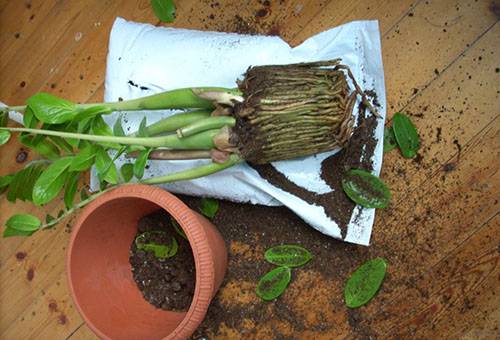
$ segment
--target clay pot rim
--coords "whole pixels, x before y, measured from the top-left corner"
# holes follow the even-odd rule
[[[189,219],[178,211],[161,202],[163,197],[178,204],[182,208],[188,209],[198,216],[198,214],[185,205],[182,201],[170,193],[158,187],[139,184],[126,184],[103,194],[87,205],[76,220],[71,233],[66,259],[67,281],[78,312],[95,334],[104,339],[110,338],[99,330],[87,316],[81,307],[72,282],[71,268],[72,252],[75,240],[83,223],[97,208],[110,201],[123,198],[134,198],[143,199],[155,204],[169,213],[178,223],[185,233],[191,246],[195,263],[196,282],[192,301],[189,309],[181,322],[165,339],[172,339],[182,335],[190,323],[196,323],[196,327],[204,319],[214,291],[215,270],[214,255],[211,249],[204,228],[189,228],[190,223],[197,222],[197,220]]]

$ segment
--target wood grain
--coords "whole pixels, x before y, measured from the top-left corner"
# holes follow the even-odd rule
[[[295,308],[295,312],[310,329],[295,335],[292,322],[270,317],[265,325],[253,325],[250,320],[242,320],[241,327],[234,329],[222,325],[216,335],[220,338],[272,338],[276,329],[286,337],[315,338],[395,337],[476,339],[497,337],[500,317],[498,209],[500,124],[498,106],[498,68],[500,37],[497,17],[490,11],[490,0],[391,0],[377,3],[368,0],[272,1],[235,1],[177,1],[177,20],[172,26],[206,30],[227,31],[249,30],[253,33],[278,34],[294,45],[323,30],[353,20],[378,18],[381,31],[389,116],[399,110],[411,115],[424,141],[417,160],[403,160],[396,150],[386,154],[382,176],[392,188],[395,200],[389,209],[378,212],[371,247],[350,247],[350,259],[339,268],[339,274],[352,272],[356,264],[376,255],[389,259],[389,275],[376,299],[360,310],[346,311],[341,298],[343,277],[325,280],[306,296],[294,287],[313,283],[319,273],[303,271],[284,296]],[[102,100],[109,31],[116,16],[159,25],[147,1],[92,0],[80,1],[30,0],[26,1],[0,1],[0,100],[18,105],[36,91],[48,91],[79,102],[94,102]],[[96,339],[76,311],[69,296],[64,267],[65,250],[69,235],[64,229],[72,224],[70,219],[56,229],[30,237],[0,240],[0,339]],[[37,157],[13,140],[0,149],[0,176],[16,171],[24,165],[14,162],[19,151],[28,151],[28,161]],[[41,210],[24,203],[12,204],[0,197],[0,224],[15,212],[30,212],[42,217],[47,213],[56,214],[62,205],[56,202]],[[246,296],[245,289],[251,291],[252,283],[234,282],[223,288],[228,297]],[[325,330],[314,329],[321,319],[333,326]],[[346,248],[337,247],[338,257],[347,259]],[[315,310],[302,308],[313,303]]]

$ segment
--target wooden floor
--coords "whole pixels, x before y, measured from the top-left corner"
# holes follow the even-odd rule
[[[382,177],[393,188],[394,202],[391,208],[377,213],[371,247],[366,252],[366,260],[374,253],[390,259],[389,276],[380,295],[360,311],[357,320],[360,326],[369,326],[380,338],[393,337],[491,339],[500,337],[499,202],[500,111],[499,107],[500,73],[500,27],[498,23],[499,1],[494,10],[491,0],[300,0],[270,1],[270,7],[265,6],[265,1],[177,0],[177,20],[173,26],[207,30],[232,30],[246,28],[259,32],[278,34],[293,45],[322,30],[356,19],[379,19],[386,79],[389,120],[397,110],[411,114],[423,138],[423,147],[416,161],[404,160],[396,151],[385,155]],[[115,16],[157,24],[147,0],[136,1],[100,0],[0,0],[0,100],[10,104],[20,104],[37,90],[51,92],[79,102],[102,100],[108,34]],[[56,229],[28,238],[0,239],[0,339],[95,339],[73,306],[66,283],[64,261],[69,235],[62,224]],[[0,150],[0,176],[22,168],[15,158],[23,148],[14,140]],[[339,331],[297,334],[301,338],[363,337],[343,318],[337,318]],[[0,200],[0,225],[15,212],[33,210],[28,204],[10,204],[3,196]],[[345,316],[345,307],[339,305],[331,312]],[[56,213],[62,204],[46,207],[47,212]],[[36,211],[41,217],[46,212]]]

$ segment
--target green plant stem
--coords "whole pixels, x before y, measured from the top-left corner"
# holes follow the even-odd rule
[[[84,200],[75,205],[71,208],[67,210],[60,216],[54,219],[48,223],[44,224],[39,228],[41,229],[45,229],[50,228],[57,224],[68,216],[70,215],[77,210],[85,206],[101,195],[115,188],[117,186],[111,186],[113,187],[109,187],[90,196]]]
[[[139,183],[148,184],[157,184],[168,183],[178,181],[195,179],[209,175],[223,170],[233,166],[243,161],[238,155],[234,154],[229,156],[229,160],[223,163],[211,163],[194,168],[179,172],[170,174],[163,176],[143,180]]]
[[[188,137],[194,135],[203,131],[214,129],[219,129],[226,125],[230,126],[234,126],[236,122],[235,118],[226,116],[221,116],[217,117],[211,117],[199,120],[181,128],[177,130],[177,135],[182,138]]]
[[[147,135],[152,136],[157,135],[163,133],[176,131],[178,129],[195,122],[209,117],[212,110],[197,110],[195,111],[175,114],[160,120],[146,127],[146,131]],[[130,135],[133,136],[137,136],[137,132]]]
[[[171,135],[156,137],[123,137],[85,134],[36,129],[20,128],[0,128],[0,130],[5,130],[21,132],[26,132],[36,134],[52,136],[57,136],[65,138],[71,138],[96,142],[108,142],[126,145],[135,145],[147,147],[163,147],[171,149],[187,150],[198,149],[205,150],[214,148],[213,137],[215,137],[219,131],[218,129],[204,131],[192,136],[184,138],[179,138],[175,135]]]
[[[156,110],[171,109],[203,108],[206,109],[213,109],[213,101],[201,98],[199,95],[205,92],[210,93],[216,92],[229,93],[238,95],[241,93],[236,89],[225,88],[219,87],[195,87],[191,88],[176,89],[140,98],[115,102],[99,103],[78,104],[76,108],[85,109],[95,106],[102,106],[110,109],[114,111]],[[0,109],[0,111],[17,111],[21,112],[25,110],[26,106],[13,106]]]

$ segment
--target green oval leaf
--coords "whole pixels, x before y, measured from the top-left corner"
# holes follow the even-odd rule
[[[200,210],[202,214],[211,219],[214,218],[218,210],[219,206],[219,205],[218,201],[212,198],[202,198],[201,201],[201,205]]]
[[[393,121],[393,129],[395,138],[403,156],[406,158],[412,158],[416,156],[417,152],[420,147],[420,141],[418,133],[415,126],[411,121],[409,117],[399,112],[394,114]]]
[[[2,145],[6,144],[9,140],[11,136],[11,133],[7,130],[2,130],[4,129],[0,130],[0,145]]]
[[[140,137],[148,137],[147,124],[147,119],[145,115],[141,121],[138,129],[137,136]]]
[[[121,175],[125,183],[130,182],[133,176],[134,165],[130,163],[127,163],[123,164],[120,170]]]
[[[55,124],[59,124],[67,122],[75,118],[78,113],[78,110],[75,104],[67,100],[54,96],[50,94],[41,92],[34,95],[27,100],[27,104],[31,107],[36,118],[44,123]]]
[[[21,231],[29,232],[33,232],[39,229],[41,225],[41,221],[34,216],[26,214],[16,214],[9,218],[6,222],[6,227]]]
[[[151,148],[147,148],[147,149],[140,151],[133,165],[133,171],[134,175],[137,179],[141,179],[142,178],[144,174],[144,170],[150,153],[152,149]]]
[[[264,256],[267,261],[273,264],[280,265],[278,266],[296,267],[304,265],[312,259],[312,255],[309,251],[302,247],[297,245],[281,245],[270,248],[266,251]]]
[[[42,205],[48,203],[57,196],[63,187],[66,180],[67,171],[72,161],[72,157],[68,157],[57,160],[48,167],[45,170],[37,180],[33,188],[33,202],[37,205]]]
[[[23,125],[27,128],[36,128],[37,124],[38,124],[38,120],[34,115],[33,111],[30,106],[27,106],[23,114]]]
[[[119,116],[115,123],[113,127],[113,134],[116,136],[125,136],[125,133],[123,128],[122,125],[121,120],[122,122],[122,118],[123,117]]]
[[[386,127],[384,130],[384,138],[383,151],[386,152],[392,151],[393,149],[397,147],[397,144],[392,127]]]
[[[11,183],[14,177],[14,175],[8,175],[4,176],[0,176],[0,193],[1,193],[7,189]]]
[[[60,157],[59,150],[53,143],[45,139],[37,142],[36,144],[34,140],[36,138],[32,135],[22,134],[17,139],[24,145],[31,148],[41,155],[49,159],[54,160]]]
[[[178,244],[176,238],[172,237],[170,245],[160,244],[155,243],[151,242],[147,242],[147,239],[153,234],[166,234],[162,231],[150,231],[141,234],[135,238],[135,244],[138,249],[154,253],[155,257],[160,258],[168,258],[173,256],[177,253],[178,249]]]
[[[77,190],[78,186],[79,174],[78,172],[73,172],[68,174],[67,179],[65,186],[65,190],[64,201],[66,209],[69,209],[73,207],[73,205]]]
[[[4,230],[3,235],[4,238],[15,236],[30,236],[36,231],[24,231],[18,230],[8,227],[7,226]]]
[[[151,5],[155,14],[159,20],[163,22],[170,23],[174,21],[175,19],[176,8],[173,0],[151,0]]]
[[[89,169],[93,165],[96,153],[96,147],[92,144],[88,144],[87,146],[83,147],[77,155],[73,159],[68,170],[73,171],[85,171]]]
[[[95,159],[95,164],[98,175],[101,181],[104,181],[111,184],[118,184],[118,175],[117,170],[115,165],[112,161],[109,155],[104,148],[98,146]]]
[[[345,174],[342,180],[342,187],[347,196],[356,203],[364,207],[371,208],[384,208],[389,205],[391,198],[391,192],[384,182],[383,182],[377,177],[366,171],[358,169],[352,169]]]
[[[256,294],[264,300],[269,301],[275,299],[283,293],[287,287],[291,279],[291,269],[287,267],[279,267],[274,269],[266,274],[260,279],[258,284],[256,288]]]
[[[353,273],[346,283],[344,291],[344,298],[347,306],[351,308],[357,308],[367,303],[375,296],[383,281],[385,276],[387,265],[384,259],[380,258],[376,258],[366,262]]]

